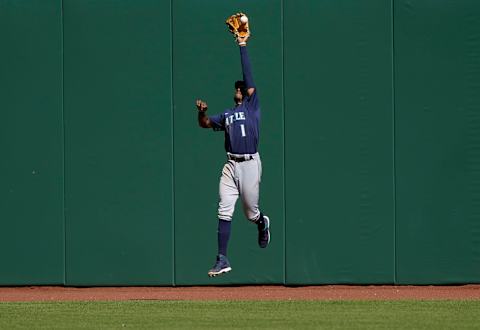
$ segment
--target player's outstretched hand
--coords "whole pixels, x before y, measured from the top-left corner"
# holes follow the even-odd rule
[[[206,112],[208,108],[208,107],[207,103],[201,100],[202,99],[197,99],[196,102],[196,104],[198,111],[202,112]]]

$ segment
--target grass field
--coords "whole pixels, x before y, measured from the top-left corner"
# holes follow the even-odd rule
[[[467,329],[480,328],[480,301],[474,301],[233,301],[229,302],[215,301],[131,301],[109,302],[32,302],[0,303],[0,329],[24,328],[41,329],[61,328],[66,329],[79,328],[110,329],[132,328],[199,329],[215,328],[286,329],[347,329]]]

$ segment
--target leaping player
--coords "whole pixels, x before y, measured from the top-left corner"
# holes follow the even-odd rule
[[[218,207],[218,253],[215,265],[208,271],[208,275],[212,277],[232,271],[227,255],[227,248],[231,230],[231,223],[236,201],[240,195],[245,215],[248,220],[257,225],[258,229],[258,243],[261,248],[266,248],[270,241],[270,219],[259,210],[259,190],[262,170],[260,156],[258,152],[260,112],[259,100],[253,80],[246,44],[249,36],[242,37],[238,36],[236,40],[239,46],[244,80],[235,82],[234,100],[235,106],[210,117],[206,114],[208,106],[206,102],[200,99],[195,102],[198,110],[198,123],[203,128],[212,128],[216,131],[224,131],[227,160],[223,168],[219,186],[219,193],[220,199]]]

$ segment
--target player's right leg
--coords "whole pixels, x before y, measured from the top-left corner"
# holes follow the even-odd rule
[[[209,270],[208,275],[212,277],[231,271],[230,264],[227,257],[227,250],[231,229],[231,222],[233,215],[236,202],[239,196],[239,192],[236,185],[235,172],[235,164],[230,161],[225,164],[222,171],[222,175],[220,179],[219,188],[219,197],[218,218],[219,218],[217,235],[218,243],[218,253],[215,265]]]
[[[228,161],[224,166],[222,172],[219,185],[219,194],[218,217],[219,219],[227,221],[231,221],[232,219],[235,207],[235,204],[239,196],[239,191],[237,185],[237,179],[235,173],[235,163],[232,161]]]

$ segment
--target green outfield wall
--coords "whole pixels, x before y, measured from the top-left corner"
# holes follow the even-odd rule
[[[294,0],[231,1],[215,0],[0,0],[0,261],[0,285],[55,284],[77,286],[113,285],[328,284],[425,284],[480,283],[480,2],[469,0],[445,1],[421,0],[338,0],[334,1]],[[198,128],[194,99],[207,99],[210,113],[220,112],[232,104],[233,82],[241,77],[239,50],[223,23],[226,17],[240,10],[249,14],[252,30],[249,51],[262,108],[260,149],[263,167],[260,205],[272,220],[272,240],[268,249],[257,248],[256,228],[244,219],[240,201],[235,212],[229,255],[233,270],[228,276],[210,279],[205,274],[215,261],[218,190],[218,182],[224,160],[223,134]]]

